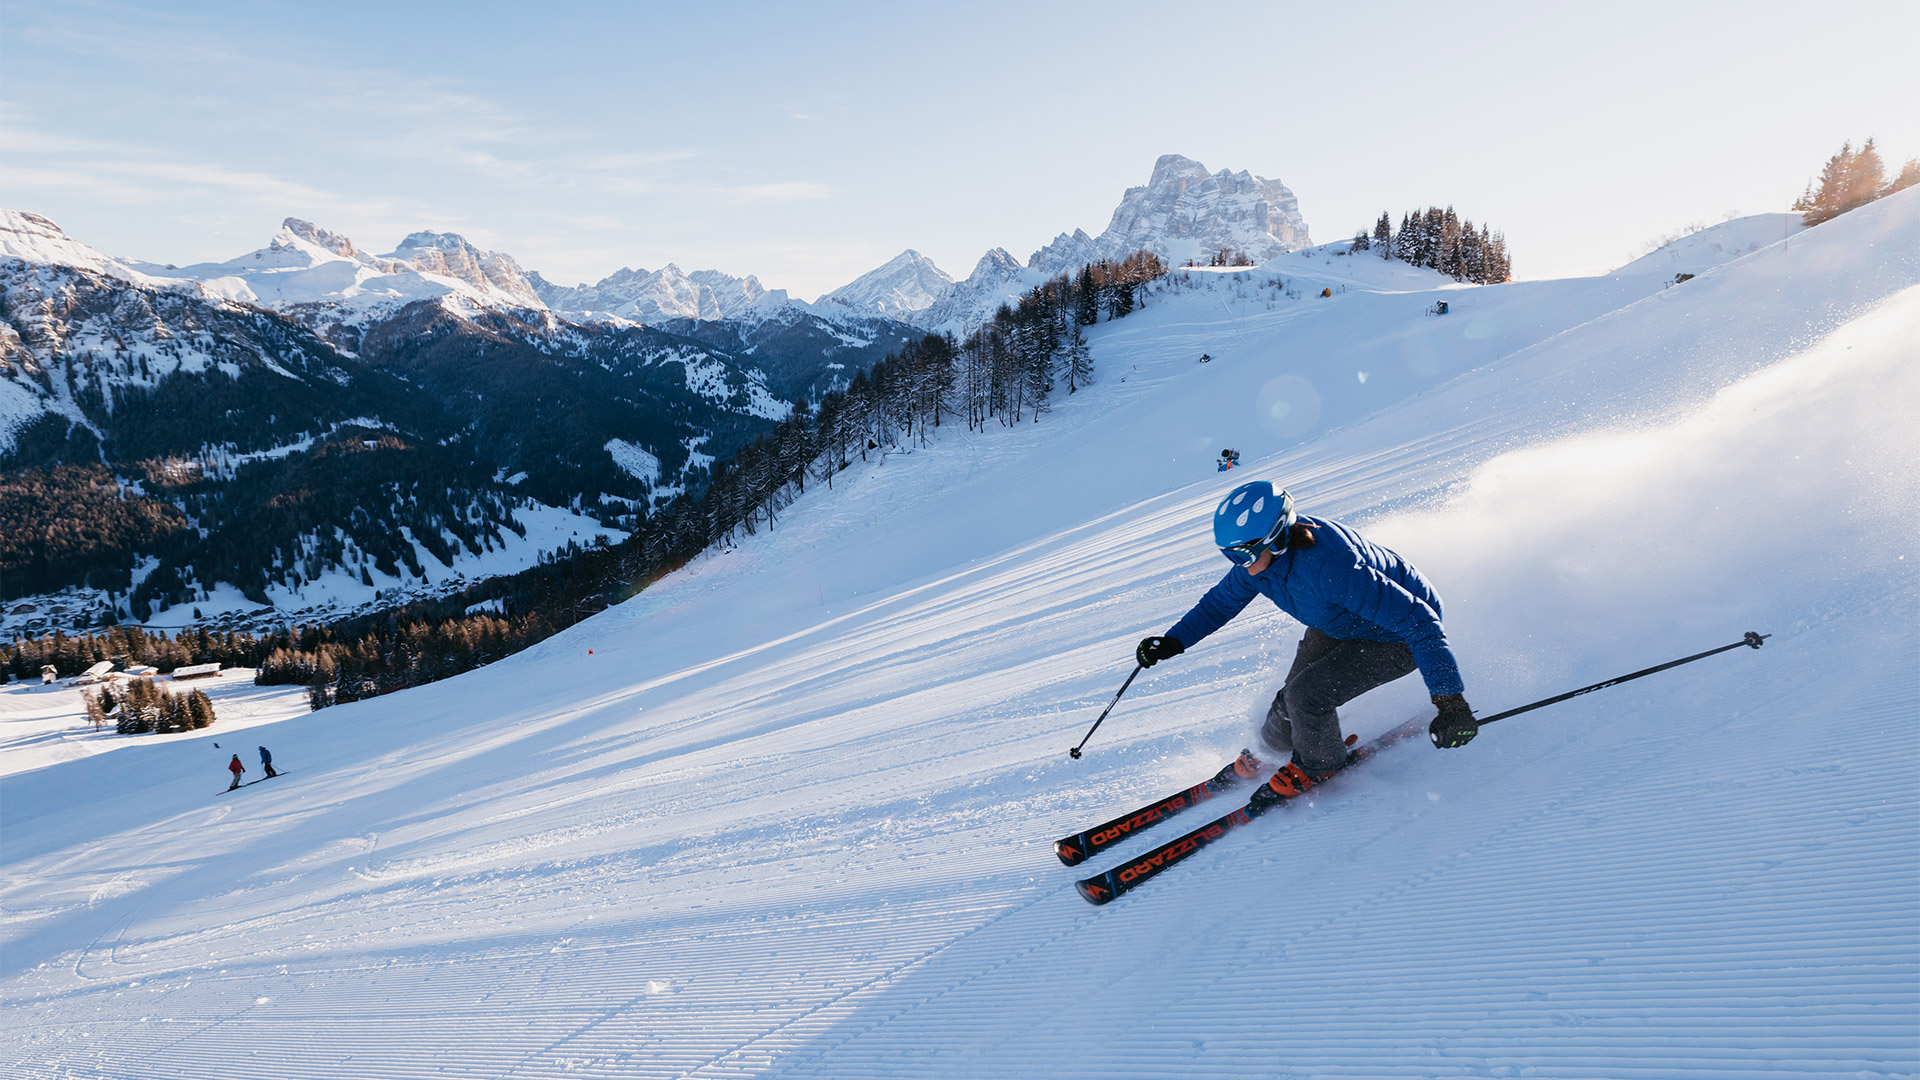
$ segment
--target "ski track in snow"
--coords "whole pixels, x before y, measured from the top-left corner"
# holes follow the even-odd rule
[[[1883,1077],[1920,1075],[1920,910],[1914,524],[1920,386],[1920,201],[1911,192],[1734,261],[1671,291],[1616,278],[1450,291],[1460,321],[1406,319],[1427,297],[1354,293],[1294,309],[1200,291],[1169,296],[1091,336],[1102,380],[1033,424],[869,461],[793,505],[777,526],[512,659],[430,687],[249,729],[290,775],[228,796],[214,729],[0,776],[7,825],[0,900],[0,1073],[31,1077],[783,1077]],[[1231,795],[1068,871],[1052,857],[1053,838],[1205,777],[1231,757],[1284,671],[1298,628],[1260,604],[1197,648],[1139,678],[1077,763],[1064,755],[1124,679],[1133,640],[1171,624],[1226,567],[1203,533],[1218,494],[1255,475],[1286,478],[1312,512],[1347,518],[1404,551],[1437,581],[1473,702],[1487,712],[1763,631],[1770,641],[1498,724],[1460,752],[1406,743],[1103,909],[1085,906],[1069,883],[1233,807]],[[1364,366],[1377,378],[1316,381],[1322,421],[1302,438],[1246,405],[1278,376]],[[1431,708],[1414,678],[1362,697],[1343,712],[1363,738]],[[1221,445],[1243,449],[1242,469],[1206,474]]]

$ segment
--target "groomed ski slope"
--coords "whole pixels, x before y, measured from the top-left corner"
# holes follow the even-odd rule
[[[0,1074],[25,1077],[1832,1077],[1920,1075],[1920,699],[1916,506],[1920,506],[1920,193],[1906,192],[1667,288],[1645,275],[1408,293],[1353,288],[1317,305],[1266,302],[1256,284],[1185,287],[1091,337],[1102,379],[1037,424],[957,438],[851,470],[787,510],[776,527],[517,657],[452,681],[248,730],[291,775],[227,797],[216,728],[0,778],[7,832],[1,861]],[[1299,627],[1260,605],[1189,653],[1141,676],[1077,763],[1065,755],[1122,681],[1138,637],[1163,630],[1228,566],[1207,544],[1207,515],[1223,490],[1256,475],[1288,484],[1308,511],[1346,519],[1411,557],[1438,585],[1472,702],[1493,711],[1762,631],[1770,641],[1494,726],[1458,752],[1408,743],[1100,910],[1081,902],[1070,881],[1167,837],[1149,833],[1074,871],[1053,860],[1052,839],[1211,774],[1236,751],[1290,658]],[[1369,736],[1430,707],[1412,678],[1349,705],[1347,729]],[[1242,469],[1213,473],[1220,446],[1242,450]],[[1454,301],[1445,319],[1418,314],[1439,295]]]

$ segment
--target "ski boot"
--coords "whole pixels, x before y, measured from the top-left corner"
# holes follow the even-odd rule
[[[1255,817],[1302,794],[1335,775],[1342,769],[1358,760],[1358,755],[1351,749],[1358,741],[1357,735],[1351,735],[1344,741],[1349,750],[1346,758],[1338,768],[1321,773],[1310,773],[1301,766],[1297,752],[1288,763],[1280,767],[1264,785],[1253,792],[1246,807],[1249,816]]]

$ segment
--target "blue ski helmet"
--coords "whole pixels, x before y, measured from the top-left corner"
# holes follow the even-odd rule
[[[1219,503],[1213,522],[1215,544],[1237,562],[1253,562],[1263,547],[1283,553],[1287,545],[1287,530],[1297,521],[1292,496],[1285,490],[1276,491],[1268,481],[1252,481],[1236,488]]]

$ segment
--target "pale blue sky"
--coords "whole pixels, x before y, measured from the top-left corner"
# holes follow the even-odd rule
[[[1890,165],[1920,153],[1920,71],[1905,54],[1920,37],[1920,5],[1913,2],[1489,4],[1014,3],[911,5],[266,2],[142,4],[0,0],[0,205],[46,214],[82,241],[115,255],[173,263],[229,258],[263,245],[286,215],[309,218],[381,253],[413,229],[456,231],[562,283],[596,279],[622,266],[718,268],[811,298],[913,246],[959,278],[989,246],[1004,246],[1022,260],[1060,231],[1100,232],[1125,187],[1142,183],[1162,152],[1280,179],[1295,191],[1316,241],[1336,240],[1390,212],[1438,201],[1506,231],[1522,277],[1590,272],[1626,262],[1651,237],[1729,213],[1783,209],[1844,139],[1875,135]]]

